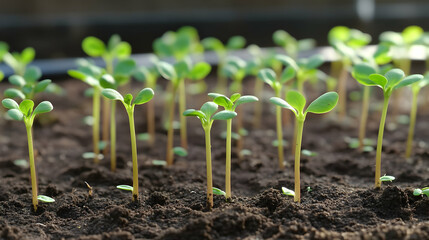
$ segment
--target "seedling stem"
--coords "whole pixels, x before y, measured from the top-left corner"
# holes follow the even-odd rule
[[[296,124],[297,122],[297,134],[295,152],[295,166],[294,168],[295,172],[294,177],[295,175],[295,190],[294,201],[296,202],[300,202],[300,160],[301,148],[302,138],[303,128],[305,117],[304,115],[300,114],[299,115],[296,119],[297,119]]]
[[[31,179],[32,187],[32,201],[34,209],[34,211],[37,211],[38,205],[38,198],[37,200],[38,195],[37,182],[35,165],[34,158],[33,146],[32,129],[32,119],[29,119],[24,121],[26,127],[28,143],[29,156],[30,170]]]
[[[359,131],[359,151],[363,151],[365,135],[366,135],[366,125],[368,116],[368,112],[370,96],[370,87],[368,86],[363,86],[362,106],[361,117]]]
[[[376,162],[375,183],[375,187],[380,189],[381,185],[380,177],[381,175],[381,160],[382,146],[384,130],[386,117],[387,115],[388,106],[390,95],[392,93],[387,93],[384,98],[383,108],[382,110],[382,114],[380,122],[378,136],[376,154]]]
[[[99,130],[100,118],[100,99],[101,91],[99,87],[94,87],[93,98],[93,151],[95,155],[94,156],[94,163],[98,164],[99,162],[99,152],[100,154],[99,147],[99,138],[100,138],[99,134],[100,128]]]
[[[204,126],[205,135],[206,151],[206,161],[207,181],[207,205],[211,210],[213,206],[213,192],[212,173],[211,154],[211,143],[210,136],[211,124],[208,126]]]

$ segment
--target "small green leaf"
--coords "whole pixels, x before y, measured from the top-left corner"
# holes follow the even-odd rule
[[[295,60],[288,56],[284,55],[276,55],[275,58],[281,62],[285,67],[290,67],[294,68],[295,71],[297,71],[300,69],[295,61]]]
[[[419,196],[423,194],[423,191],[420,189],[414,189],[413,194],[415,196]]]
[[[217,111],[218,107],[218,105],[213,102],[205,102],[200,109],[201,112],[203,112],[207,119],[210,119],[213,114]]]
[[[380,177],[380,181],[385,182],[391,182],[396,179],[395,178],[394,176],[389,176],[383,175],[385,176]]]
[[[48,79],[44,79],[46,80],[43,80],[39,82],[35,85],[34,90],[35,93],[39,93],[45,91],[46,88],[51,84],[52,80]]]
[[[133,98],[134,97],[130,94],[126,94],[124,97],[124,98],[123,102],[127,105],[130,106],[132,102]]]
[[[294,68],[290,66],[289,66],[285,68],[281,76],[280,75],[280,79],[279,81],[284,84],[284,83],[288,82],[288,81],[293,79],[296,76],[296,72]]]
[[[272,97],[271,99],[270,97],[270,102],[274,104],[283,108],[289,109],[290,110],[296,115],[298,114],[295,108],[294,108],[288,103],[284,100],[280,98],[276,97]]]
[[[384,88],[387,89],[391,87],[395,87],[405,76],[404,72],[400,69],[397,68],[390,70],[384,75],[387,80],[387,83]]]
[[[191,71],[192,63],[190,58],[188,57],[186,57],[186,58],[182,60],[175,63],[174,66],[175,71],[177,75],[177,78],[182,79],[186,77],[189,73]]]
[[[138,105],[143,104],[148,102],[152,99],[154,95],[154,91],[150,88],[146,88],[142,90],[137,94],[137,95],[133,103]]]
[[[225,96],[222,95],[217,97],[212,101],[218,105],[223,107],[227,110],[231,110],[231,109],[233,105],[232,101],[228,98]]]
[[[302,152],[302,155],[313,157],[313,156],[317,156],[319,154],[316,152],[305,149],[302,149],[301,154]]]
[[[12,88],[8,88],[10,89],[6,89],[4,93],[4,96],[10,98],[16,98],[25,99],[25,95],[20,90]]]
[[[353,68],[352,75],[357,81],[363,85],[367,86],[371,86],[376,85],[376,83],[370,80],[369,77],[371,74],[375,74],[376,72],[376,70],[370,65],[366,63],[358,63],[360,64],[356,64]]]
[[[152,160],[152,165],[159,166],[166,166],[167,164],[168,163],[164,160]]]
[[[52,104],[48,101],[44,101],[40,103],[39,103],[35,109],[34,108],[34,113],[32,114],[38,114],[45,113],[49,112],[53,110],[53,108]]]
[[[282,30],[278,30],[273,33],[273,39],[274,43],[282,47],[285,47],[289,41],[290,37],[291,37],[286,31]]]
[[[33,61],[35,57],[35,52],[34,48],[30,47],[26,47],[21,53],[21,57],[20,61],[25,64],[27,64]]]
[[[84,39],[82,43],[82,48],[84,52],[88,55],[92,57],[99,57],[105,54],[106,50],[106,47],[104,43],[99,39],[95,37],[91,36],[89,36]]]
[[[7,113],[9,117],[13,119],[14,120],[20,121],[22,120],[24,116],[22,112],[20,110],[16,109],[9,109]]]
[[[418,26],[409,26],[403,30],[402,35],[403,39],[406,44],[412,44],[420,38],[424,32],[422,28]]]
[[[319,67],[324,63],[324,59],[322,55],[318,54],[316,54],[309,58],[307,63],[306,65],[306,69],[315,69]]]
[[[227,43],[226,46],[227,49],[233,49],[231,50],[239,49],[243,48],[246,44],[246,39],[244,37],[240,36],[234,36],[230,38]]]
[[[133,187],[128,185],[118,185],[117,188],[122,190],[129,191],[133,191]]]
[[[286,93],[286,99],[285,97],[286,102],[290,105],[300,113],[303,113],[304,108],[306,104],[306,100],[304,96],[300,93],[297,91],[296,91],[293,90]]]
[[[8,78],[10,79],[8,79],[11,84],[19,87],[23,87],[26,83],[25,79],[21,76],[17,75],[13,75]]]
[[[234,103],[235,108],[240,105],[244,103],[258,102],[258,98],[254,96],[248,95],[244,96],[242,96]]]
[[[115,80],[112,75],[108,74],[103,74],[100,79],[99,82],[101,87],[105,88],[109,88],[114,89],[116,86]]]
[[[42,74],[41,69],[37,67],[31,66],[32,67],[28,67],[25,71],[24,76],[23,76],[26,82],[34,82],[41,78]]]
[[[46,203],[52,203],[56,201],[52,198],[44,195],[38,195],[37,198],[39,201]]]
[[[384,89],[388,81],[383,75],[379,74],[373,74],[369,75],[369,80],[370,80],[375,83],[375,84],[380,86],[380,87]],[[366,86],[370,86],[372,85],[368,85]]]
[[[212,98],[212,99],[216,99],[215,98],[220,96],[224,96],[224,95],[216,93],[208,93],[208,96]]]
[[[395,86],[394,89],[396,89],[413,84],[423,79],[423,75],[418,74],[414,74],[407,77],[406,77]]]
[[[137,140],[142,141],[146,141],[150,140],[151,137],[149,133],[139,133],[141,134],[137,134]]]
[[[17,102],[12,99],[8,98],[2,100],[2,104],[5,108],[10,109],[19,109],[19,106]]]
[[[186,157],[188,154],[187,150],[181,147],[175,147],[173,148],[173,152],[176,156],[177,155],[181,157]]]
[[[31,115],[33,111],[34,103],[32,100],[26,99],[27,100],[23,100],[19,105],[19,108],[22,113],[27,117]]]
[[[232,101],[230,102],[235,102],[237,100],[241,97],[240,93],[235,93],[233,95],[232,93],[230,100]]]
[[[191,70],[188,75],[188,78],[192,80],[199,80],[204,78],[209,74],[211,70],[211,66],[208,63],[204,62],[200,62],[194,65],[194,66]]]
[[[295,196],[295,192],[294,191],[289,189],[285,187],[282,187],[282,192],[284,195],[291,196]]]
[[[125,76],[129,76],[132,74],[136,67],[136,62],[132,59],[123,59],[125,60],[120,60],[116,65],[114,69],[114,75]]]
[[[103,91],[101,92],[103,96],[109,99],[114,100],[124,101],[124,99],[122,95],[117,91],[113,89],[103,89],[105,90],[101,90]]]
[[[259,71],[258,76],[263,81],[271,86],[273,85],[276,80],[276,73],[271,69],[266,68]]]
[[[332,45],[332,43],[339,41],[344,42],[349,39],[350,35],[350,28],[343,26],[336,26],[329,31],[328,35],[328,39],[331,45]]]
[[[231,119],[237,116],[237,113],[236,113],[232,111],[225,110],[221,111],[213,115],[212,120],[226,120]]]
[[[114,56],[115,56],[119,59],[121,59],[128,58],[131,54],[132,49],[130,44],[126,42],[120,42],[120,43],[116,45],[112,52]]]
[[[86,152],[82,154],[82,157],[85,159],[94,159],[96,155],[94,152]],[[101,160],[105,157],[104,156],[103,154],[98,154],[98,159]]]
[[[160,62],[157,64],[157,68],[161,76],[168,80],[175,80],[177,77],[176,71],[175,71],[174,67],[170,64],[166,62]]]
[[[25,159],[17,159],[13,161],[13,164],[20,167],[25,169],[29,168],[29,164],[27,160]]]
[[[189,109],[183,112],[184,117],[185,116],[195,116],[201,119],[206,119],[206,117],[204,113],[202,111],[193,109]]]
[[[322,95],[315,100],[310,104],[306,110],[306,112],[309,112],[319,114],[325,113],[331,111],[336,105],[338,101],[338,94],[335,92],[329,92]]]
[[[205,49],[210,50],[212,50],[216,52],[220,52],[225,51],[225,48],[223,44],[219,39],[213,37],[210,37],[203,39],[201,42]]]
[[[69,76],[76,79],[83,80],[87,77],[86,74],[80,71],[76,70],[68,70],[68,72],[67,72]]]
[[[226,196],[226,193],[220,189],[215,187],[212,187],[213,193],[215,195],[219,195]]]

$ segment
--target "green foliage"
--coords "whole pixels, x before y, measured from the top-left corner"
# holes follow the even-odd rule
[[[111,61],[116,58],[119,59],[124,59],[129,57],[131,53],[131,46],[129,43],[122,41],[119,35],[112,35],[108,42],[107,47],[104,42],[97,38],[92,36],[87,37],[83,40],[82,44],[82,48],[84,52],[88,55],[92,57],[102,57],[106,62]]]
[[[423,75],[417,74],[411,75],[406,78],[404,72],[400,69],[395,68],[387,72],[384,76],[380,74],[370,74],[368,80],[360,82],[362,84],[368,86],[377,86],[382,88],[385,96],[390,96],[393,91],[397,89],[417,82],[423,79]]]
[[[37,105],[35,109],[33,110],[34,106],[34,102],[33,101],[28,99],[24,100],[18,105],[18,103],[12,99],[8,98],[7,98],[2,101],[2,105],[6,108],[9,109],[8,112],[9,117],[10,117],[14,120],[20,121],[23,120],[28,124],[32,125],[35,117],[36,115],[49,112],[53,110],[53,108],[52,104],[48,101],[44,101]]]
[[[226,54],[228,50],[233,50],[242,49],[246,44],[246,40],[244,37],[240,36],[234,36],[230,38],[229,38],[225,46],[219,39],[213,37],[209,37],[202,40],[201,43],[205,50],[209,50],[214,51],[217,53],[220,58],[223,58]],[[220,59],[221,61],[222,63],[222,59]]]
[[[188,154],[187,150],[182,147],[175,147],[173,148],[173,152],[176,156],[177,155],[181,157],[186,157]]]
[[[258,101],[258,98],[250,95],[242,96],[238,93],[233,94],[230,99],[224,95],[216,93],[210,93],[207,95],[213,98],[213,102],[220,106],[224,107],[225,110],[232,111],[234,112],[237,107],[242,104],[245,103],[255,102]]]
[[[52,81],[49,79],[39,81],[41,76],[41,72],[39,68],[35,67],[30,67],[25,70],[24,76],[18,75],[14,75],[10,76],[8,80],[15,87],[11,88],[5,90],[4,95],[9,98],[33,99],[36,93],[40,93],[46,90]]]
[[[357,56],[356,50],[365,46],[371,42],[371,36],[356,29],[351,29],[347,27],[343,26],[337,26],[332,28],[328,34],[328,42],[343,59],[348,59],[354,62],[358,61]]]
[[[289,189],[285,187],[282,187],[282,194],[289,196],[295,196],[295,192],[294,191]]]
[[[198,80],[204,79],[211,71],[211,67],[208,63],[204,62],[200,62],[193,65],[192,64],[189,59],[185,58],[184,60],[178,62],[173,65],[169,63],[161,61],[157,63],[157,68],[160,75],[166,79],[172,81],[174,87],[178,87],[179,83],[185,79]]]
[[[394,176],[389,176],[385,175],[381,177],[380,176],[380,181],[383,182],[391,182],[396,179],[395,178]]]
[[[52,198],[44,195],[38,195],[37,198],[39,201],[46,203],[51,203],[55,202],[55,199]]]
[[[128,185],[118,185],[117,188],[122,190],[129,191],[133,191],[133,187]]]
[[[182,113],[185,116],[194,116],[198,117],[201,121],[202,125],[204,129],[209,128],[211,128],[211,126],[214,120],[227,120],[233,118],[238,114],[232,111],[225,110],[215,113],[217,111],[218,107],[217,103],[211,102],[205,102],[200,109],[201,110],[189,109]]]
[[[35,52],[34,48],[30,47],[25,48],[21,53],[17,52],[8,53],[9,48],[7,44],[3,42],[0,42],[0,59],[2,59],[8,66],[12,68],[15,74],[20,75],[22,76],[26,70],[27,65],[33,61],[35,57]]]
[[[426,188],[418,189],[414,189],[413,194],[415,196],[419,196],[424,194],[425,195],[428,197],[429,197],[429,187],[424,187]]]
[[[213,189],[213,193],[214,195],[218,195],[225,196],[226,198],[226,193],[222,190],[218,188],[214,187],[211,189]]]
[[[313,39],[308,39],[298,40],[291,36],[290,34],[283,30],[278,30],[273,33],[273,39],[274,43],[285,49],[286,53],[290,56],[295,59],[296,58],[299,51],[303,51],[311,49],[315,47],[315,40]]]
[[[133,110],[135,105],[140,105],[145,103],[149,101],[153,98],[154,94],[153,90],[150,88],[144,88],[138,93],[133,102],[133,97],[131,94],[127,94],[123,96],[117,91],[113,89],[104,89],[101,93],[103,96],[111,100],[117,100],[122,102],[125,108],[129,111]]]
[[[399,47],[404,46],[410,46],[417,43],[423,35],[424,32],[422,28],[418,26],[408,26],[401,32],[397,32],[387,31],[382,33],[379,38],[381,43],[382,42],[387,43],[387,44]]]

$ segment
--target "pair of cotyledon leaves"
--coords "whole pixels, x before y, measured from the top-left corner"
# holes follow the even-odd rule
[[[8,114],[11,118],[15,120],[20,121],[24,119],[30,119],[34,118],[37,114],[45,113],[49,112],[53,110],[53,108],[52,104],[48,101],[44,101],[42,102],[33,110],[34,106],[34,102],[33,101],[28,99],[24,100],[18,105],[18,103],[12,99],[8,98],[7,98],[2,101],[2,105],[6,108],[9,109]]]
[[[173,65],[169,63],[160,61],[157,65],[158,70],[161,76],[168,80],[172,81],[176,85],[182,80],[186,78],[193,80],[198,80],[202,79],[208,75],[211,71],[211,67],[208,63],[204,62],[199,62],[192,66],[191,62],[188,60],[180,61]]]
[[[308,112],[312,113],[319,114],[325,113],[331,111],[336,105],[338,101],[338,94],[335,92],[329,92],[322,95],[312,102],[310,104],[304,112],[304,109],[306,105],[306,100],[304,96],[300,93],[296,91],[289,91],[286,95],[286,100],[276,97],[271,97],[270,102],[278,106],[291,110],[296,116],[296,117],[305,116]]]
[[[92,36],[87,37],[83,40],[82,44],[82,48],[84,52],[88,55],[92,57],[100,57],[113,59],[114,58],[122,59],[130,57],[131,52],[131,46],[129,43],[122,41],[119,35],[112,35],[107,44],[107,47],[104,42],[97,38]]]
[[[243,48],[246,44],[246,40],[244,37],[240,36],[234,36],[230,38],[229,39],[226,44],[224,44],[218,39],[213,37],[209,37],[202,40],[201,42],[203,46],[205,49],[214,51],[218,53],[223,54],[227,51],[230,50],[234,50]]]
[[[363,85],[368,86],[377,86],[383,89],[384,94],[390,95],[392,91],[402,87],[410,85],[415,83],[423,79],[423,76],[419,74],[415,74],[405,77],[404,72],[400,69],[396,68],[388,71],[384,76],[375,72],[377,71],[370,65],[365,63],[361,63],[356,65],[353,70],[352,75],[357,81]]]
[[[117,100],[122,102],[127,109],[130,108],[134,107],[134,105],[138,105],[143,104],[150,101],[153,97],[154,95],[154,91],[150,88],[145,88],[138,93],[133,102],[133,97],[131,94],[127,94],[123,96],[117,91],[113,89],[107,88],[109,89],[105,89],[102,91],[102,95],[111,100]]]
[[[8,78],[9,82],[18,88],[9,88],[5,90],[4,95],[9,98],[15,98],[17,97],[23,99],[27,98],[31,98],[33,94],[39,93],[44,91],[50,85],[52,81],[50,79],[46,79],[38,82],[42,75],[40,69],[36,67],[30,67],[26,69],[26,70],[23,76],[17,75],[13,75]]]
[[[236,112],[225,110],[214,113],[218,110],[218,106],[216,103],[212,102],[205,102],[200,109],[201,110],[189,109],[182,113],[185,116],[194,116],[198,117],[201,121],[203,127],[210,127],[214,120],[226,120],[234,118],[237,114]]]

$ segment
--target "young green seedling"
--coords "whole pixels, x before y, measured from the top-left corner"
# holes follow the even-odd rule
[[[94,57],[101,57],[105,63],[105,67],[107,74],[113,75],[119,75],[116,74],[118,67],[113,65],[115,60],[121,60],[116,64],[119,65],[119,70],[121,75],[128,75],[128,78],[125,76],[125,81],[129,78],[130,73],[128,73],[129,69],[129,64],[124,64],[122,60],[129,58],[131,51],[131,45],[126,42],[121,40],[120,36],[115,34],[111,36],[107,44],[107,45],[101,40],[93,36],[86,37],[82,43],[82,48],[85,53],[89,56]],[[108,143],[109,139],[109,120],[114,113],[111,113],[111,101],[105,98],[103,102],[102,109],[102,139],[104,143]],[[104,149],[104,154],[107,154],[108,149],[106,146]],[[115,76],[115,80],[119,81],[119,79]],[[112,128],[112,124],[110,124],[110,128]],[[134,66],[130,66],[135,68],[135,62]]]
[[[11,53],[8,51],[9,49],[8,45],[4,42],[0,42],[0,59],[4,59],[2,60],[10,67],[11,67],[16,75],[23,76],[26,71],[27,65],[33,61],[35,57],[35,52],[34,48],[30,47],[25,48],[21,53],[17,52],[13,52]]]
[[[7,98],[2,101],[3,106],[8,109],[8,115],[14,120],[23,121],[25,125],[27,133],[29,156],[30,170],[32,190],[32,200],[34,211],[37,211],[38,203],[38,199],[40,196],[40,200],[45,202],[45,200],[49,201],[50,200],[41,195],[38,196],[37,182],[36,173],[36,168],[34,158],[33,145],[32,128],[34,121],[35,117],[40,114],[50,112],[53,108],[52,104],[48,101],[44,101],[39,104],[33,109],[34,105],[33,101],[28,99],[24,100],[19,104],[12,99]]]
[[[280,77],[277,76],[274,70],[266,68],[259,71],[258,77],[273,88],[276,97],[280,98],[282,91],[283,85],[295,77],[296,73],[295,69],[291,66],[287,66]],[[276,105],[276,124],[277,136],[278,158],[279,167],[282,171],[284,168],[284,150],[283,139],[282,120],[281,107]]]
[[[295,193],[294,191],[289,189],[285,187],[282,187],[282,194],[286,195],[287,196],[291,196],[295,197]]]
[[[245,96],[241,96],[240,94],[236,93],[229,98],[221,94],[213,93],[209,93],[208,95],[213,98],[214,98],[213,102],[220,106],[224,107],[224,109],[228,111],[235,112],[237,107],[242,104],[245,103],[255,102],[258,101],[258,98],[249,95]],[[232,118],[227,120],[226,153],[226,165],[225,180],[225,184],[226,198],[229,199],[232,197],[231,191],[231,144],[232,122]]]
[[[413,194],[415,196],[419,196],[424,194],[425,195],[428,197],[429,197],[429,187],[425,187],[425,188],[420,189],[416,188],[418,189],[414,189]]]
[[[219,92],[227,92],[227,79],[224,72],[224,69],[227,58],[228,51],[235,50],[243,48],[246,44],[246,39],[241,36],[234,36],[229,39],[225,45],[218,39],[213,37],[209,37],[202,40],[201,43],[206,51],[207,50],[214,51],[218,57],[217,74],[218,79],[216,89]]]
[[[185,78],[196,80],[202,79],[206,77],[211,70],[211,66],[205,62],[201,62],[196,64],[192,66],[189,61],[185,61],[177,62],[174,66],[166,62],[160,62],[157,64],[157,68],[161,76],[162,76],[166,79],[171,81],[171,97],[169,107],[168,126],[166,159],[168,167],[173,164],[173,143],[174,133],[173,124],[175,108],[175,100],[177,92],[182,82],[184,82]],[[187,148],[186,119],[181,116],[181,139],[182,147],[186,149]],[[180,94],[179,99],[179,111],[186,109],[186,97],[184,94]],[[185,92],[181,91],[183,93]]]
[[[4,93],[5,97],[12,98],[19,98],[23,100],[26,99],[34,99],[35,94],[45,91],[52,81],[49,79],[39,81],[42,75],[40,69],[36,67],[30,67],[25,70],[24,76],[17,75],[13,75],[8,78],[9,82],[16,88],[10,88],[6,89]]]
[[[314,48],[316,44],[315,40],[313,39],[306,39],[298,40],[291,36],[290,34],[283,30],[278,30],[273,33],[273,41],[278,45],[283,48],[288,55],[295,60],[298,59],[298,53],[301,51],[309,50]]]
[[[189,109],[182,113],[185,116],[194,116],[198,117],[201,121],[201,123],[205,133],[206,153],[207,182],[207,207],[212,210],[213,204],[213,191],[212,174],[211,151],[211,142],[210,133],[212,125],[214,120],[226,120],[234,118],[237,114],[237,113],[230,111],[225,110],[215,113],[218,109],[218,105],[212,102],[205,102],[200,109],[201,110]]]
[[[311,113],[320,114],[326,113],[332,110],[336,105],[338,101],[338,94],[335,92],[329,92],[322,95],[311,103],[308,107],[304,110],[306,104],[306,100],[304,96],[300,93],[296,91],[289,91],[286,95],[286,101],[280,98],[276,97],[271,97],[270,102],[276,105],[290,110],[294,113],[297,120],[297,133],[295,151],[295,189],[294,202],[300,202],[300,162],[301,146],[303,129],[304,123],[307,113]]]
[[[357,78],[358,82],[366,86],[378,86],[383,90],[384,98],[383,108],[380,123],[378,135],[376,155],[375,184],[376,189],[381,187],[380,175],[381,173],[381,158],[384,129],[386,119],[389,100],[391,95],[393,91],[400,88],[414,83],[421,80],[424,76],[417,74],[406,77],[403,71],[395,68],[387,72],[384,76],[380,74],[371,74],[368,79],[362,78]]]
[[[416,121],[417,111],[418,95],[421,89],[426,86],[429,85],[429,72],[424,75],[424,78],[420,81],[411,85],[412,93],[412,105],[410,114],[410,118],[409,129],[406,148],[406,155],[405,153],[406,158],[407,158],[411,157],[412,149],[414,134],[415,125]]]
[[[264,67],[264,61],[266,57],[259,46],[252,44],[247,47],[247,51],[252,55],[252,59],[246,64],[247,74],[255,79],[254,91],[254,95],[258,98],[262,99],[264,83],[265,82],[257,80],[259,71]],[[262,112],[262,104],[263,103],[259,102],[254,105],[254,109],[253,128],[260,128],[261,124]]]
[[[381,182],[391,182],[396,179],[395,178],[394,176],[393,176],[385,175],[379,178]]]
[[[79,61],[80,66],[78,70],[69,70],[68,73],[71,77],[81,80],[89,85],[93,88],[93,115],[92,113],[93,121],[92,127],[93,129],[93,142],[94,162],[99,164],[99,157],[100,151],[99,146],[100,132],[99,134],[100,116],[100,102],[101,88],[99,80],[103,74],[102,69],[87,61]]]
[[[153,90],[149,88],[145,88],[139,92],[133,102],[133,97],[131,94],[127,94],[123,97],[120,93],[113,89],[105,89],[102,91],[102,95],[107,98],[113,100],[117,100],[121,102],[124,106],[127,112],[129,120],[130,131],[132,152],[133,175],[133,179],[132,196],[133,201],[137,201],[139,196],[138,185],[138,165],[137,152],[136,137],[134,119],[134,111],[135,105],[140,105],[149,102],[153,98],[154,94]]]
[[[346,116],[347,84],[347,77],[349,69],[352,63],[358,61],[357,50],[369,44],[371,40],[371,36],[360,31],[356,29],[351,29],[347,27],[343,26],[337,26],[332,28],[328,34],[328,39],[329,43],[339,55],[341,64],[340,71],[338,75],[338,83],[339,105],[339,115],[342,120]]]

